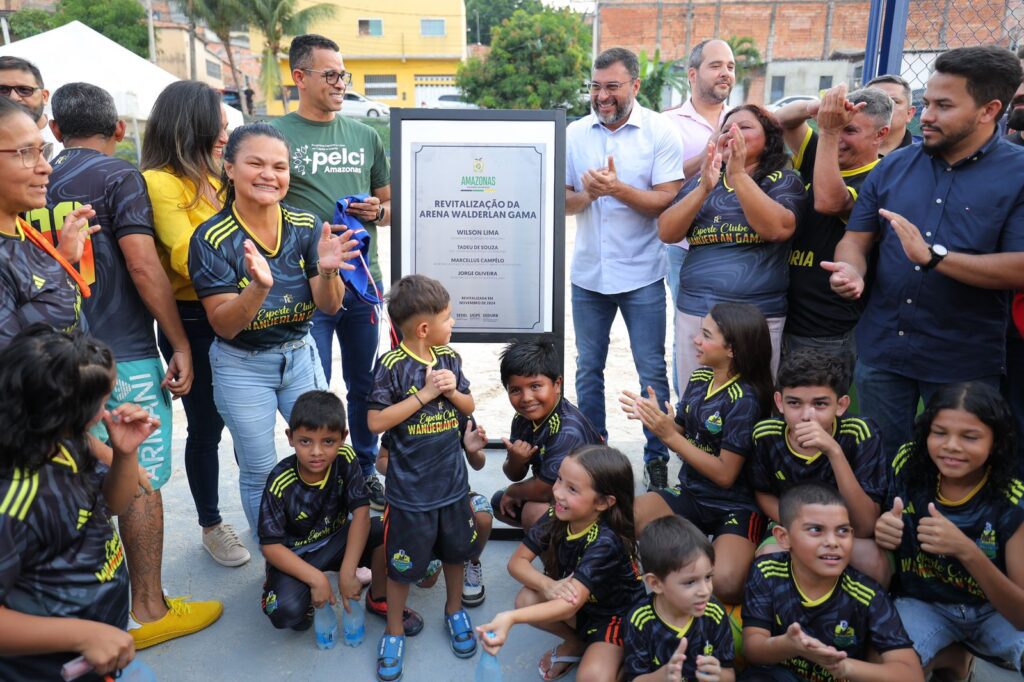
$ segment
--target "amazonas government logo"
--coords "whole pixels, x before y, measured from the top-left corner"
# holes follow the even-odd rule
[[[473,158],[472,163],[472,174],[468,175],[463,175],[460,180],[460,192],[487,193],[491,193],[496,191],[496,176],[485,175],[485,161],[483,156]]]

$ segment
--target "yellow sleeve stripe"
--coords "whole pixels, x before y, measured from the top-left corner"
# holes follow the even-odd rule
[[[714,376],[714,371],[708,368],[700,368],[693,371],[690,376],[690,381],[694,381],[694,380],[707,382],[713,380]]]
[[[842,580],[842,589],[849,594],[856,600],[867,607],[876,595],[876,591],[859,582],[855,581],[846,574],[844,574]]]
[[[269,487],[271,494],[278,498],[282,497],[284,490],[289,486],[295,483],[298,479],[297,475],[293,469],[289,469],[278,476],[272,481]]]
[[[356,458],[356,454],[351,446],[345,444],[339,448],[338,453],[338,457],[343,457],[346,463],[352,463]]]
[[[744,396],[743,388],[737,383],[733,383],[728,387],[727,391],[730,398],[734,403]]]
[[[1012,479],[1007,487],[1007,496],[1012,503],[1019,506],[1021,500],[1024,495],[1024,482],[1017,479]]]
[[[20,469],[14,469],[11,486],[0,505],[0,515],[6,515],[23,522],[38,490],[38,471],[30,474]]]
[[[800,170],[803,160],[803,156],[814,132],[809,126],[806,126],[806,130],[803,141],[801,143],[799,148],[793,158],[793,166],[796,170]]]
[[[716,624],[720,624],[725,615],[724,609],[717,604],[708,602],[704,615],[712,620]]]
[[[230,215],[206,231],[203,239],[217,248],[226,236],[232,232],[238,229],[238,225],[233,216]]]
[[[903,467],[912,455],[914,446],[912,441],[901,446],[893,460],[892,466],[895,473],[900,473]]]
[[[316,228],[318,220],[314,215],[306,212],[294,212],[286,209],[282,209],[284,219],[295,227],[310,228]]]
[[[754,440],[762,437],[776,435],[776,436],[783,435],[785,426],[785,422],[778,419],[766,419],[756,424],[752,432]]]
[[[645,605],[634,612],[630,618],[631,624],[638,630],[642,631],[645,625],[656,618],[656,616],[651,606]]]
[[[858,418],[848,418],[842,420],[839,430],[840,434],[849,435],[854,437],[856,443],[859,444],[871,437],[871,432],[869,427],[866,422]]]
[[[455,356],[456,352],[451,348],[447,346],[435,346],[431,348],[436,356],[444,355],[451,356]]]
[[[403,349],[399,348],[384,355],[380,362],[388,369],[393,369],[396,364],[407,357],[407,355]]]

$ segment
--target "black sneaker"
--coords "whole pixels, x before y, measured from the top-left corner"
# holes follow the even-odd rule
[[[662,459],[657,459],[646,462],[645,469],[645,476],[648,492],[661,490],[667,487],[668,465],[667,461]]]
[[[385,498],[383,486],[379,479],[376,475],[372,474],[365,478],[366,489],[369,499],[369,505],[372,510],[381,511],[385,509]]]

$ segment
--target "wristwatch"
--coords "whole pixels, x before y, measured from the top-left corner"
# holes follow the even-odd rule
[[[382,204],[379,208],[378,213],[374,222],[379,223],[382,221],[385,215],[385,209]]]
[[[928,263],[923,266],[925,270],[930,270],[937,266],[948,254],[948,250],[945,246],[937,244],[933,244],[929,246],[929,251],[931,255],[931,258]]]

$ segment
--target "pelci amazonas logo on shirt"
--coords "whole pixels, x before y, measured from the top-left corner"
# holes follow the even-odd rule
[[[361,147],[357,149],[350,150],[346,145],[336,145],[309,144],[296,147],[292,153],[292,172],[298,176],[315,175],[319,173],[362,173],[366,158],[365,149]]]

